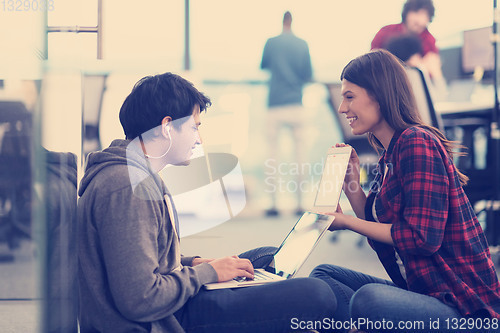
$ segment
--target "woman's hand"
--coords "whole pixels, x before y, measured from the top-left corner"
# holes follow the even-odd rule
[[[334,220],[329,227],[328,230],[332,231],[339,230],[351,230],[374,240],[394,246],[391,232],[392,224],[372,222],[361,219],[351,215],[344,215],[339,204],[336,211],[337,212],[325,212],[320,214],[334,216]]]
[[[349,201],[353,210],[358,218],[365,219],[364,209],[366,202],[366,195],[361,187],[360,182],[360,163],[359,158],[355,150],[352,148],[343,184],[343,190]],[[344,143],[340,143],[335,145],[335,147],[345,147],[350,146]]]
[[[353,216],[335,212],[336,213],[329,213],[328,215],[334,216],[334,219],[332,223],[328,229],[330,231],[343,230],[350,229],[349,226],[351,222],[351,221],[356,218]]]
[[[345,178],[344,179],[343,189],[346,194],[351,191],[358,190],[360,183],[360,163],[359,158],[354,148],[352,148],[351,154],[348,165]],[[337,143],[334,147],[348,147],[349,145],[342,143]]]
[[[344,214],[341,208],[340,204],[338,204],[337,209],[335,212],[322,212],[321,214],[325,215],[334,216],[334,220],[333,221],[329,227],[328,230],[333,231],[338,230],[342,230],[346,229],[346,221],[349,216]]]

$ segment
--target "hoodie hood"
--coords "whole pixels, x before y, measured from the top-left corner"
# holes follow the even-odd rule
[[[134,187],[146,178],[151,177],[157,182],[159,188],[163,188],[162,183],[158,176],[152,172],[144,155],[138,146],[134,144],[129,140],[114,140],[109,147],[101,151],[93,152],[88,155],[87,162],[85,169],[85,173],[80,183],[79,196],[82,196],[94,177],[104,169],[110,166],[122,165],[127,167],[129,173],[129,177],[132,185]]]

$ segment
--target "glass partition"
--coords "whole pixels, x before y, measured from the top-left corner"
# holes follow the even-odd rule
[[[19,331],[32,332],[40,330],[44,298],[42,273],[45,263],[44,217],[37,213],[43,208],[37,190],[42,188],[37,172],[38,164],[39,123],[40,113],[39,102],[40,90],[42,83],[43,29],[43,12],[24,8],[21,12],[7,6],[3,11],[0,21],[0,42],[2,49],[0,56],[0,331]]]

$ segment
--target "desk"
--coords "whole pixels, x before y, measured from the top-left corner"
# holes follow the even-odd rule
[[[436,111],[441,115],[443,119],[450,118],[457,119],[455,118],[474,117],[480,117],[487,116],[489,119],[491,116],[491,112],[494,107],[493,99],[492,101],[485,101],[480,103],[470,102],[438,102],[434,103],[434,107]]]

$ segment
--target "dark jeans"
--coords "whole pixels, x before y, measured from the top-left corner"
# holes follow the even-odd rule
[[[175,315],[182,327],[188,332],[197,332],[238,333],[293,332],[293,323],[300,321],[311,321],[331,318],[336,306],[334,294],[326,283],[318,279],[310,278],[296,278],[264,285],[242,288],[215,290],[208,291],[203,289],[180,310]],[[277,248],[271,247],[263,247],[243,253],[238,257],[250,259],[255,268],[264,268],[269,264]]]
[[[333,316],[338,321],[360,324],[356,328],[364,332],[465,332],[469,333],[476,332],[497,332],[500,321],[490,321],[491,329],[485,330],[486,320],[475,324],[484,326],[482,330],[474,329],[458,330],[461,324],[460,319],[464,320],[456,308],[446,305],[436,298],[402,289],[396,286],[393,282],[378,278],[341,267],[332,265],[320,265],[313,270],[310,276],[320,279],[328,283],[335,294],[337,304],[337,308]]]

